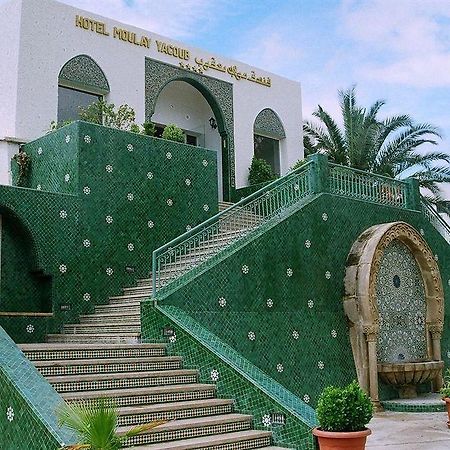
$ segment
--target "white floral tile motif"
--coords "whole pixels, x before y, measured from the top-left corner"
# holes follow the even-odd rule
[[[450,287],[450,278],[447,283]]]
[[[111,224],[113,223],[113,217],[109,215],[105,217],[105,219],[106,223]]]
[[[173,206],[173,200],[169,198],[166,202],[168,206]]]
[[[322,219],[323,221],[327,221],[328,219],[328,214],[324,212],[322,215]]]
[[[266,304],[268,308],[272,308],[274,304],[273,300],[269,298],[268,300],[267,298]]]
[[[147,222],[148,229],[149,228],[153,228],[154,226],[154,222],[150,220]]]
[[[188,224],[188,226],[187,224],[185,229],[187,230],[185,231],[190,231],[192,228],[192,226]]]
[[[208,161],[204,159],[203,159],[202,163],[204,167],[207,167],[208,165]]]
[[[292,277],[293,273],[293,269],[291,268],[287,268],[286,273],[287,277]]]
[[[241,269],[241,270],[243,274],[247,274],[249,273],[249,269],[248,265],[243,265]]]
[[[331,273],[330,271],[326,271],[325,273],[325,277],[326,279],[330,279],[331,277]]]
[[[83,193],[86,195],[89,195],[91,192],[91,190],[89,186],[85,186],[83,189]]]
[[[42,147],[39,147],[37,151],[38,156],[39,155],[42,155],[43,151]]]
[[[30,334],[33,333],[35,329],[33,325],[32,324],[28,324],[26,327],[27,334],[28,333]]]
[[[67,272],[67,266],[64,264],[60,264],[59,269],[60,273],[64,273],[63,274]]]
[[[69,182],[71,177],[70,178],[70,174],[65,174],[64,178],[65,182]]]
[[[67,217],[67,212],[65,210],[61,210],[59,214],[61,219],[66,219]]]
[[[14,411],[12,407],[10,405],[7,409],[6,414],[7,419],[10,423],[11,422],[14,420]]]
[[[434,257],[435,261],[438,261],[439,259],[438,254],[435,254]]]
[[[307,304],[310,309],[312,309],[314,306],[314,301],[311,299],[309,299]]]
[[[175,343],[177,339],[176,334],[173,334],[173,335],[168,338],[170,339],[168,339],[170,343]]]
[[[305,244],[305,247],[309,249],[311,246],[311,242],[310,240],[306,240],[304,246]]]
[[[332,338],[336,338],[338,334],[336,330],[333,329],[331,332],[331,334]]]
[[[169,160],[173,159],[172,158],[172,154],[171,152],[167,152],[166,154],[166,158]]]
[[[111,173],[113,172],[113,166],[111,165],[106,165],[105,168],[106,172]]]
[[[111,268],[109,266],[106,270],[106,274],[109,276],[112,276],[114,272],[115,271]]]
[[[264,426],[269,427],[272,425],[271,416],[268,414],[262,415],[261,422]]]
[[[323,370],[325,366],[324,362],[323,361],[319,361],[317,365],[320,370]]]
[[[210,377],[213,382],[217,382],[219,379],[219,374],[218,370],[214,369],[210,371]]]
[[[224,297],[220,297],[218,300],[219,306],[223,308],[227,305],[227,302],[225,298]]]
[[[133,243],[129,243],[127,246],[128,251],[134,251],[134,245]]]
[[[188,178],[186,178],[185,181],[186,186],[191,186],[192,183],[190,179]]]
[[[131,143],[127,145],[127,150],[130,152],[132,152],[134,149],[133,145]]]
[[[297,330],[293,330],[292,333],[292,338],[296,340],[298,340],[300,336],[299,332]]]
[[[254,341],[256,338],[256,336],[255,332],[251,331],[249,331],[247,336],[250,341]]]
[[[91,244],[90,240],[86,239],[83,240],[83,245],[85,248],[89,248],[91,245]]]
[[[424,236],[425,232],[424,232],[423,228],[419,228],[421,229],[419,230],[421,235]]]
[[[153,179],[154,176],[152,172],[148,172],[147,174],[147,178],[149,179]]]
[[[448,351],[447,354],[447,358],[450,359],[450,351]]]
[[[128,193],[127,196],[127,200],[129,201],[133,201],[134,199],[134,194],[132,193]]]
[[[83,296],[83,300],[85,301],[89,301],[91,300],[91,296],[90,293],[84,293]]]
[[[36,188],[37,190],[41,190],[42,188],[40,184],[38,184]]]
[[[306,393],[303,397],[303,401],[306,403],[309,403],[310,401],[310,396],[307,394]]]
[[[66,143],[69,143],[71,139],[71,136],[70,135],[66,135],[65,140]]]
[[[208,211],[209,209],[209,205],[205,204],[204,203],[203,208],[204,211]]]
[[[84,142],[88,144],[92,143],[91,142],[91,137],[89,135],[85,135],[84,138]]]
[[[277,364],[276,368],[279,373],[282,373],[284,371],[284,367],[283,364],[279,363],[280,364]]]
[[[300,189],[299,185],[297,184],[294,185],[294,190],[297,191]]]

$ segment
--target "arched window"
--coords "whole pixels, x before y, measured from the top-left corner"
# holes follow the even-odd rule
[[[79,55],[69,60],[61,69],[58,80],[58,121],[74,120],[78,119],[80,107],[85,107],[101,98],[110,92],[109,84],[103,72],[96,62],[90,57],[86,55]]]
[[[269,163],[276,174],[280,176],[280,158],[279,141],[285,138],[285,133],[284,128],[279,118],[273,110],[266,108],[259,113],[256,118],[254,124],[254,154],[255,158],[262,159]]]

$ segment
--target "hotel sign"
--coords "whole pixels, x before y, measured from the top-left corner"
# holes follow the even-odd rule
[[[254,71],[246,72],[240,71],[236,65],[226,66],[219,62],[213,57],[209,59],[205,60],[196,56],[193,63],[188,63],[191,59],[191,55],[188,49],[164,42],[155,40],[157,52],[166,54],[179,60],[179,64],[180,68],[200,74],[212,70],[227,74],[238,81],[243,80],[253,82],[266,87],[271,87],[271,78],[258,76]],[[75,20],[75,27],[104,36],[114,38],[138,47],[151,48],[151,39],[146,35],[133,32],[124,28],[114,27],[110,30],[106,23],[87,17],[76,15]]]

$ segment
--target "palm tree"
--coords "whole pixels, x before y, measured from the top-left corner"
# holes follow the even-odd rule
[[[380,110],[385,104],[385,100],[378,100],[368,108],[360,106],[356,103],[356,91],[354,86],[344,91],[339,91],[339,101],[342,114],[342,127],[319,105],[312,115],[318,119],[319,123],[305,121],[303,126],[305,153],[309,154],[317,152],[327,153],[331,162],[398,179],[410,177],[417,178],[421,187],[428,188],[435,197],[439,199],[439,183],[450,182],[450,154],[438,151],[419,152],[418,148],[425,144],[437,145],[437,138],[441,138],[439,128],[427,123],[415,123],[409,115],[396,115],[382,120],[377,117]]]
[[[65,426],[74,431],[79,437],[81,442],[77,444],[65,446],[62,450],[119,450],[126,439],[156,427],[168,421],[165,420],[157,420],[148,424],[137,426],[120,435],[117,433],[118,411],[112,400],[105,398],[100,398],[93,401],[81,403],[62,404],[57,412],[60,426]]]

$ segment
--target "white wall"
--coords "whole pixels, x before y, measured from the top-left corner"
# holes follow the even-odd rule
[[[223,58],[155,34],[83,11],[51,0],[23,0],[21,23],[19,29],[18,14],[20,2],[16,0],[13,5],[5,5],[0,8],[0,19],[11,30],[10,34],[15,40],[8,61],[8,95],[0,113],[0,135],[9,134],[30,140],[41,136],[57,116],[57,93],[58,75],[63,65],[74,56],[86,54],[92,57],[103,70],[109,82],[111,90],[108,100],[116,104],[127,103],[135,109],[138,123],[144,122],[145,104],[145,56],[178,66],[181,60],[157,51],[156,39],[189,49],[191,55],[189,63],[193,64],[196,56],[206,60],[213,56],[225,66],[237,65],[240,71],[249,73],[254,69],[258,76],[271,77],[272,87],[267,87],[245,80],[237,81],[227,73],[210,70],[206,74],[233,83],[234,123],[236,162],[236,187],[244,186],[247,181],[248,168],[253,154],[253,121],[263,108],[271,108],[278,114],[284,125],[287,137],[281,145],[282,163],[282,172],[286,172],[293,162],[302,157],[301,114],[301,93],[300,84],[238,62]],[[104,22],[111,35],[114,25],[152,38],[150,48],[141,47],[90,31],[75,27],[75,17],[78,14]],[[5,171],[0,156],[0,171]],[[0,47],[0,54],[7,51],[6,47]],[[19,51],[16,37],[20,33]],[[9,125],[15,121],[15,128]],[[206,141],[206,147],[213,146]],[[13,61],[18,56],[18,63]]]

